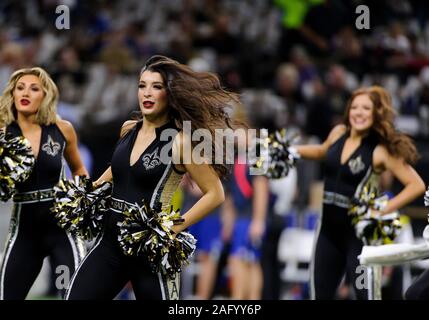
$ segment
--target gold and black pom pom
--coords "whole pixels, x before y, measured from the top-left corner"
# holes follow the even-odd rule
[[[2,131],[0,134],[0,200],[5,201],[9,200],[15,192],[16,184],[25,181],[30,175],[34,166],[35,160],[29,141],[25,137],[21,136],[14,137],[10,134]]]
[[[109,209],[110,203],[111,188],[112,186],[110,182],[105,182],[98,187],[94,189],[91,179],[84,176],[76,176],[73,181],[62,179],[54,188],[55,195],[54,206],[50,209],[55,215],[58,225],[72,234],[77,236],[85,240],[90,240],[97,236],[101,229],[105,212]]]
[[[366,217],[361,219],[357,219],[354,223],[354,225],[357,237],[361,239],[367,245],[379,245],[392,243],[399,233],[401,229],[401,225],[399,213],[395,212],[389,214],[378,216],[374,216]]]
[[[400,217],[398,212],[382,215],[374,213],[377,211],[381,211],[387,206],[388,200],[388,195],[380,195],[378,189],[374,184],[373,179],[369,179],[368,183],[364,185],[358,195],[353,198],[349,209],[349,213],[352,217],[352,223],[355,229],[356,235],[359,238],[363,241],[365,245],[378,245],[391,243],[399,233],[401,229]]]
[[[123,213],[123,221],[118,222],[120,233],[118,237],[119,244],[125,255],[140,257],[147,261],[155,273],[160,272],[162,270],[169,274],[173,274],[181,271],[183,266],[187,264],[194,253],[196,246],[196,240],[189,232],[180,232],[175,236],[171,229],[172,226],[182,221],[179,211],[174,211],[172,207],[166,211],[162,211],[159,203],[152,209],[145,201],[141,207],[134,207],[125,209]]]
[[[258,138],[256,142],[256,149],[260,155],[253,159],[250,159],[250,163],[253,168],[262,170],[269,179],[277,179],[286,177],[291,169],[296,166],[296,163],[300,156],[296,149],[291,146],[292,141],[296,139],[296,136],[290,139],[286,133],[285,128],[272,133],[265,138]]]

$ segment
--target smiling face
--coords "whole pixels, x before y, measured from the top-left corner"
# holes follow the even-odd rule
[[[25,75],[19,78],[13,91],[14,104],[16,108],[17,112],[27,116],[32,115],[37,113],[42,102],[45,96],[41,82],[38,76],[28,74],[30,75]]]
[[[351,128],[357,132],[365,132],[369,130],[372,126],[374,122],[374,105],[368,94],[358,94],[353,100],[350,106],[348,119],[350,124]]]
[[[146,70],[140,76],[138,93],[139,105],[143,115],[144,116],[156,117],[157,118],[166,114],[168,109],[167,107],[168,103],[166,87],[164,82],[160,73]]]

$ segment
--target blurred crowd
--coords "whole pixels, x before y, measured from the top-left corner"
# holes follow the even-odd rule
[[[97,143],[101,138],[106,142],[105,146],[113,146],[117,130],[93,130],[96,126],[115,129],[137,108],[136,93],[137,83],[136,76],[144,61],[153,54],[160,53],[189,64],[196,69],[218,72],[226,88],[242,92],[248,116],[264,120],[263,124],[278,127],[295,126],[305,134],[324,139],[332,126],[341,120],[345,104],[351,91],[359,86],[377,83],[386,87],[394,97],[394,105],[398,112],[398,126],[416,138],[429,137],[429,34],[428,11],[420,1],[357,1],[241,0],[185,0],[69,1],[41,0],[19,1],[3,0],[0,5],[0,89],[4,87],[12,70],[29,65],[44,66],[53,76],[61,92],[60,113],[75,124],[87,144],[98,154]],[[355,28],[355,8],[361,4],[368,5],[370,10],[369,30]],[[70,29],[57,29],[55,22],[59,15],[55,10],[58,4],[66,4],[70,10]],[[103,166],[108,157],[97,156],[96,162]],[[98,174],[101,169],[96,164],[95,170]]]
[[[137,77],[144,61],[154,54],[163,54],[188,64],[196,70],[218,72],[224,86],[242,94],[243,104],[241,109],[234,111],[246,119],[255,127],[272,129],[286,127],[300,133],[304,142],[319,142],[324,140],[332,127],[341,121],[347,101],[352,91],[361,86],[380,84],[392,94],[394,106],[397,112],[397,128],[413,136],[419,147],[429,140],[429,11],[423,1],[399,0],[362,1],[358,0],[153,0],[94,1],[72,0],[1,0],[0,5],[0,91],[4,88],[12,71],[25,66],[42,66],[51,74],[60,91],[59,115],[73,123],[83,144],[88,148],[92,162],[94,176],[99,176],[108,164],[122,124],[138,108],[137,95]],[[291,201],[299,207],[311,207],[315,181],[320,178],[319,165],[304,163],[298,167],[299,190]],[[57,29],[55,22],[59,15],[55,9],[60,4],[67,5],[70,10],[70,29]],[[355,23],[358,15],[355,10],[358,5],[367,5],[370,13],[369,29],[357,29]],[[423,164],[429,162],[429,152],[420,147]],[[423,177],[429,176],[421,171]]]

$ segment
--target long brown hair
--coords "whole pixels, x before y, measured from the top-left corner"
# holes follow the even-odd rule
[[[226,164],[224,160],[222,164],[215,163],[215,129],[234,129],[240,127],[248,127],[245,123],[231,118],[227,111],[227,107],[240,103],[238,95],[223,88],[217,75],[209,72],[195,72],[189,67],[165,56],[156,55],[148,59],[140,74],[147,70],[160,73],[167,89],[168,104],[170,108],[170,117],[173,118],[178,129],[183,129],[183,121],[191,121],[191,133],[198,129],[206,129],[210,131],[212,139],[212,157],[211,165],[216,172],[220,177],[224,177],[229,173],[231,166]],[[193,147],[200,142],[192,141]],[[224,154],[225,159],[225,149],[223,145]]]
[[[368,95],[373,104],[373,124],[371,129],[377,136],[381,144],[386,147],[388,151],[392,156],[404,159],[408,164],[413,164],[418,160],[419,156],[416,148],[411,138],[404,134],[394,129],[394,121],[395,113],[392,104],[391,96],[389,94],[385,89],[379,86],[372,86],[365,88],[360,88],[354,91],[348,102],[345,114],[345,123],[349,131],[351,126],[349,120],[350,107],[355,97],[364,94]]]

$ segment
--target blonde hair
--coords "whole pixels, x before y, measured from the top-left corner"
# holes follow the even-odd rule
[[[41,125],[47,125],[55,123],[57,119],[56,114],[56,108],[59,96],[57,87],[47,72],[43,69],[39,67],[35,67],[31,68],[26,68],[15,71],[11,76],[6,87],[3,92],[2,96],[0,98],[0,126],[6,126],[16,120],[17,113],[14,101],[13,93],[17,83],[20,78],[26,75],[34,75],[38,77],[41,83],[43,91],[45,95],[37,112],[36,117],[37,123]]]

